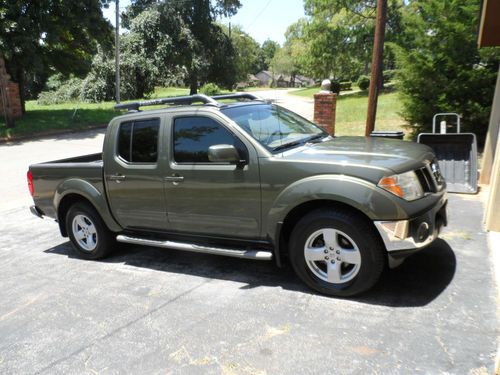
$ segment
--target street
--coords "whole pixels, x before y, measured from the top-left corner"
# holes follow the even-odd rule
[[[483,207],[479,196],[449,194],[449,224],[439,240],[426,249],[408,259],[399,268],[387,271],[375,288],[362,296],[350,299],[330,298],[315,294],[305,287],[288,266],[280,269],[271,262],[259,262],[161,249],[122,245],[110,258],[103,261],[84,261],[74,256],[67,238],[60,237],[57,224],[49,219],[41,220],[30,214],[28,207],[31,203],[26,182],[28,164],[101,151],[104,129],[0,146],[1,183],[0,188],[0,230],[2,237],[0,258],[0,374],[135,373],[200,374],[489,374],[493,371],[498,339],[497,295],[492,256],[482,224]],[[294,109],[296,103],[286,102]]]

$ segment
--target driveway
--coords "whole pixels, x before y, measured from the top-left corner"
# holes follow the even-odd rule
[[[29,163],[100,151],[103,133],[94,131],[61,137],[0,146],[1,185],[0,222],[0,302],[0,374],[130,373],[213,374],[483,374],[492,373],[498,340],[497,293],[494,281],[492,256],[482,225],[482,205],[478,196],[450,195],[450,222],[441,240],[407,260],[400,268],[387,272],[373,290],[358,298],[340,299],[320,296],[305,288],[289,268],[279,269],[270,263],[123,245],[106,261],[84,261],[74,257],[67,239],[60,237],[56,223],[31,216],[27,208],[30,203],[24,173]]]

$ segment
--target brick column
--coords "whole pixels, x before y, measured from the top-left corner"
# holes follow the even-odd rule
[[[322,84],[322,90],[318,93],[314,95],[314,122],[321,127],[327,131],[330,135],[334,135],[335,131],[335,127],[336,105],[337,94],[330,92],[330,80],[325,80]]]
[[[22,116],[21,99],[20,101],[19,85],[13,82],[9,82],[6,87],[7,99],[9,106],[10,117],[15,120]]]
[[[6,117],[7,127],[10,127],[14,125],[14,121],[22,116],[22,109],[19,89],[19,85],[11,81],[10,78],[5,69],[5,64],[3,58],[0,57],[0,115]]]

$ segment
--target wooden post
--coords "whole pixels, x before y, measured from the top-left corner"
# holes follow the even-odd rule
[[[380,73],[383,63],[383,52],[385,33],[385,27],[387,7],[387,0],[377,0],[377,6],[376,25],[374,42],[372,56],[371,75],[368,100],[368,105],[367,118],[365,132],[365,136],[369,136],[375,127],[378,93],[378,88],[382,86],[378,83],[382,75]]]

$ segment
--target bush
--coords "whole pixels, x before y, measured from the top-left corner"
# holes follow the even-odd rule
[[[211,96],[219,94],[221,91],[221,89],[216,84],[212,83],[207,83],[201,87],[199,91],[203,94],[208,95],[206,96]]]
[[[352,89],[352,82],[348,81],[343,81],[345,82],[340,82],[340,91],[347,91]]]
[[[357,83],[357,84],[361,91],[362,90],[364,91],[368,89],[370,85],[370,79],[368,76],[362,75],[358,78]]]
[[[38,97],[37,103],[40,105],[49,105],[81,100],[82,88],[83,81],[78,78],[70,78],[66,81],[62,81],[61,77],[57,77],[53,79],[50,77],[47,83],[47,87],[54,89],[52,90],[42,91]]]
[[[331,89],[330,87],[331,92],[338,94],[339,94],[341,89],[340,85],[341,84],[337,81],[332,80],[331,83]]]
[[[383,81],[384,83],[391,82],[394,78],[396,75],[396,70],[384,70],[383,73]]]

